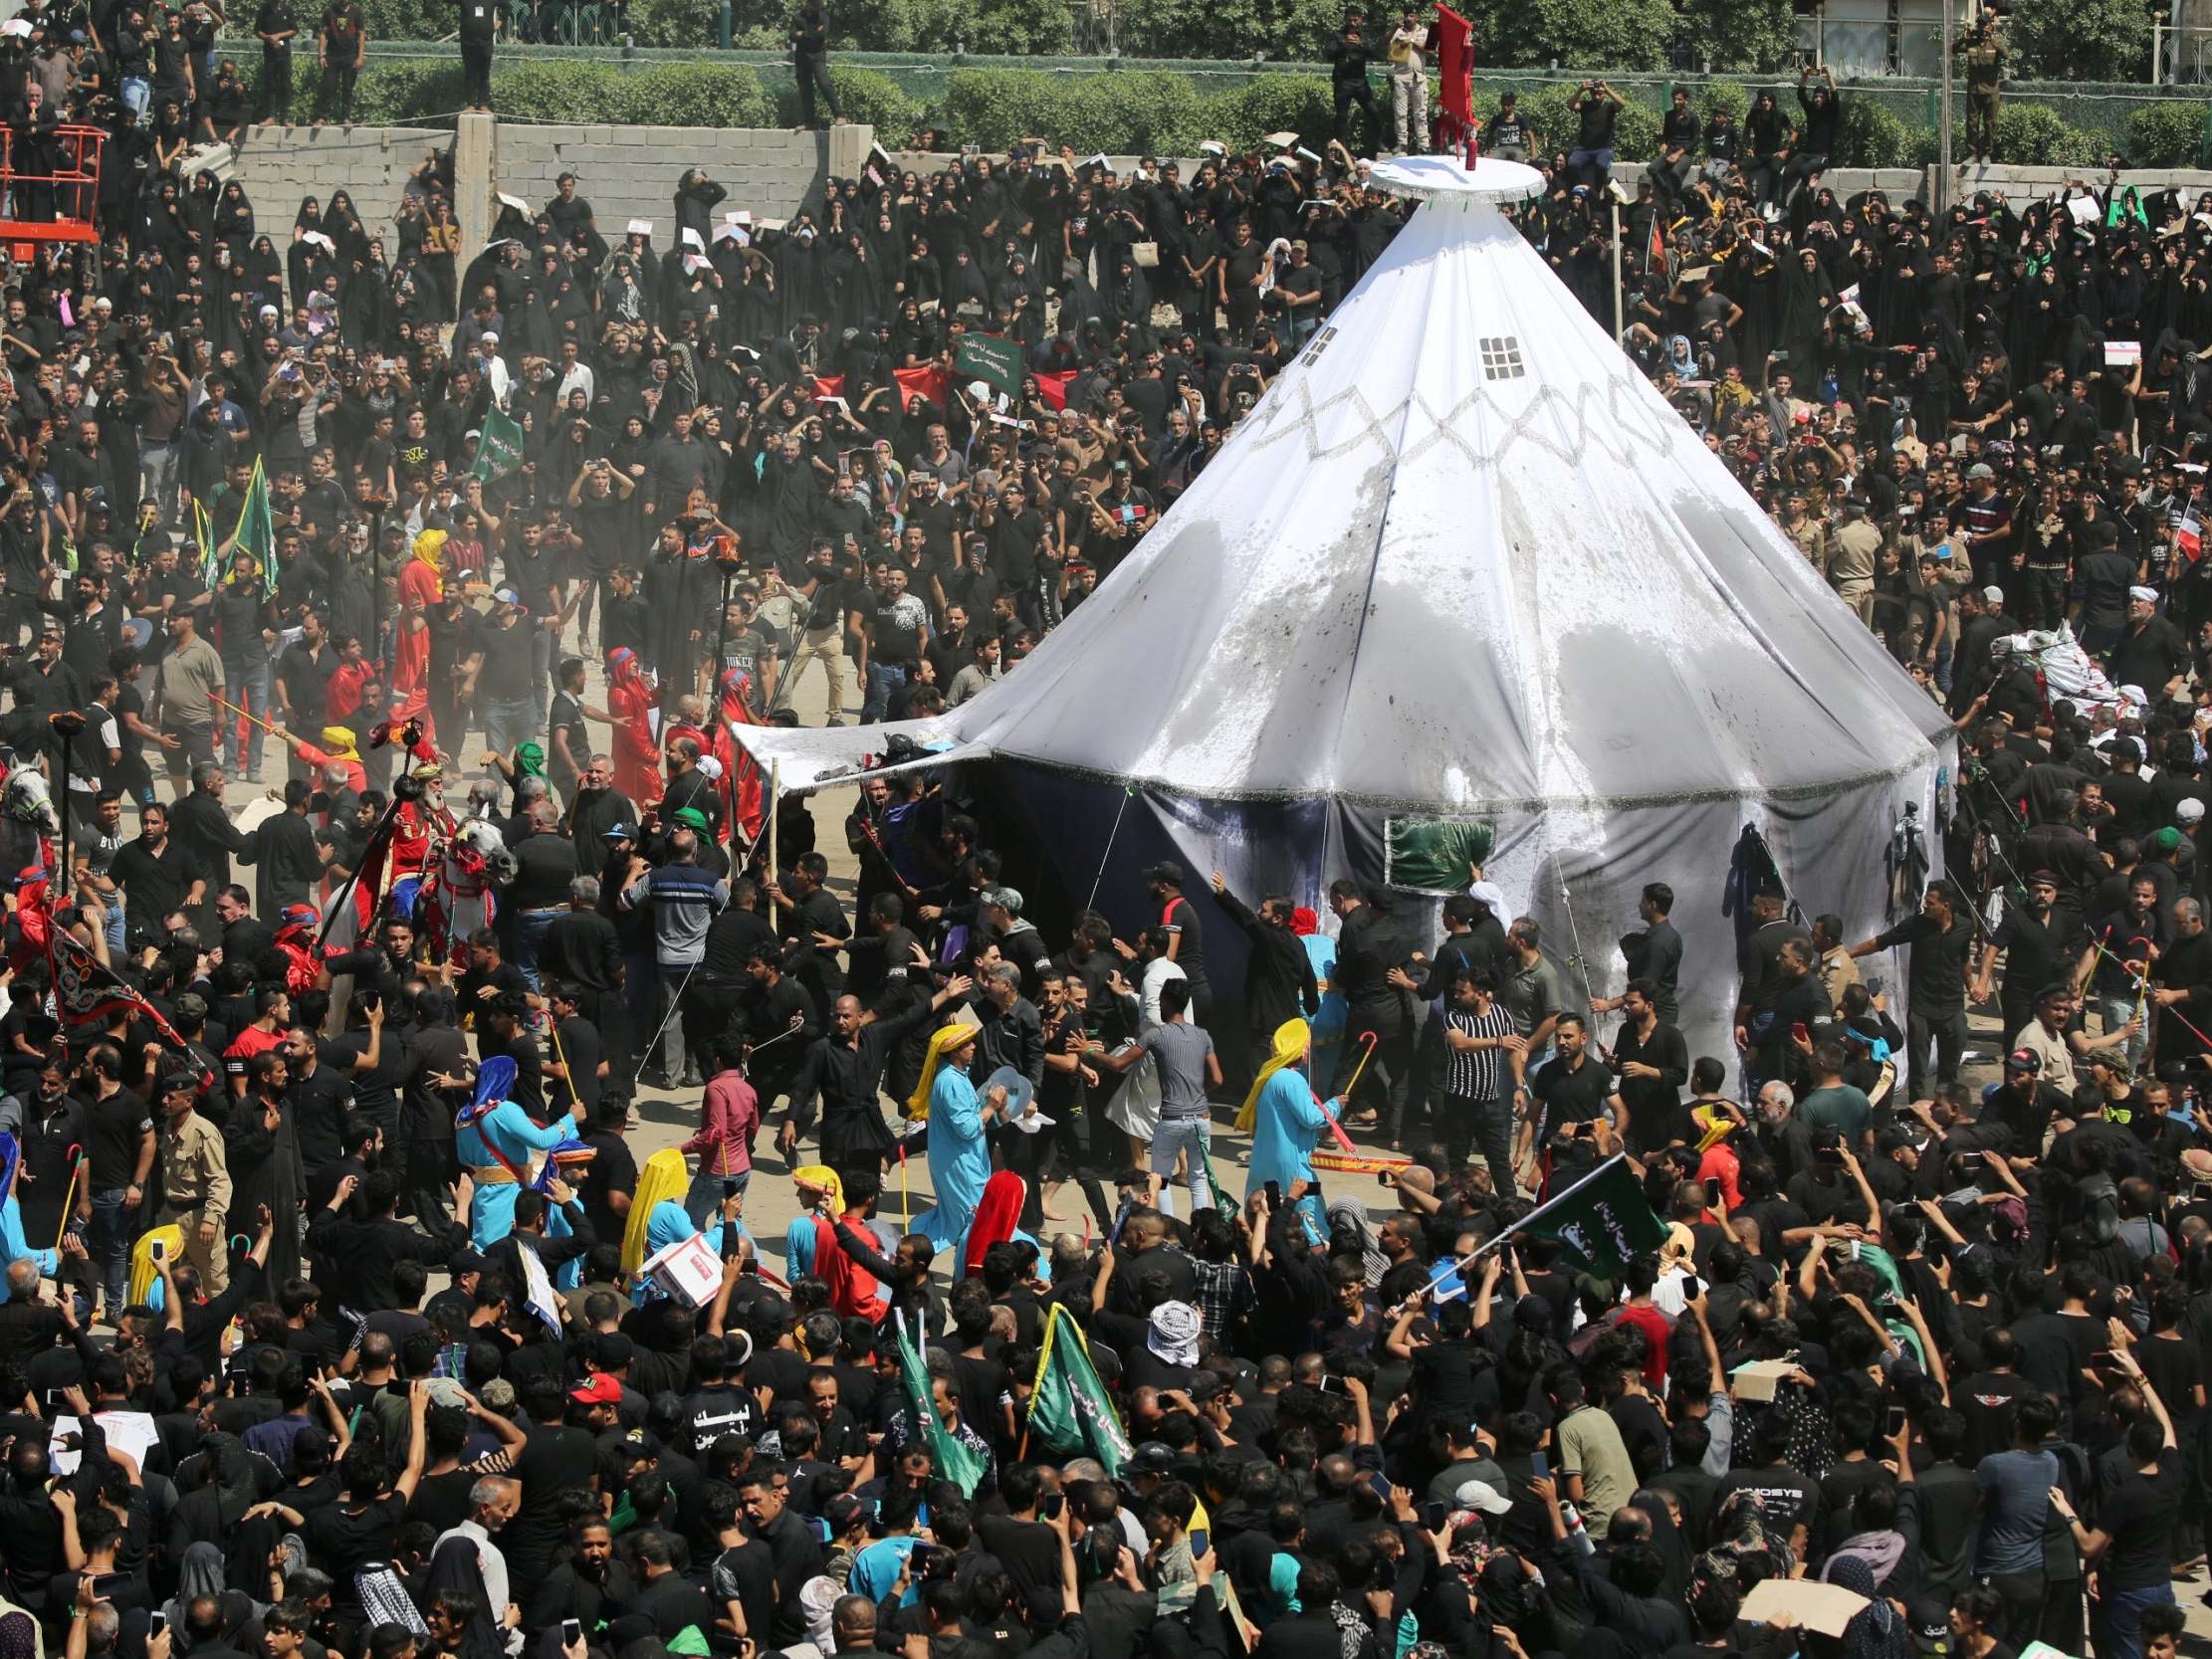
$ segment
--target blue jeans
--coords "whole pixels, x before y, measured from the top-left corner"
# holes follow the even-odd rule
[[[1164,1178],[1158,1200],[1163,1214],[1175,1214],[1172,1180],[1181,1154],[1189,1153],[1185,1177],[1190,1194],[1192,1217],[1212,1202],[1208,1172],[1210,1121],[1202,1116],[1188,1119],[1162,1119],[1156,1128],[1151,1147],[1151,1172]]]
[[[498,753],[511,757],[517,746],[538,736],[543,727],[535,695],[527,695],[514,699],[487,699],[479,706],[488,747]]]
[[[2147,1607],[2173,1604],[2176,1599],[2168,1582],[2147,1587],[2117,1591],[2107,1588],[2091,1605],[2091,1634],[2097,1659],[2142,1659],[2144,1648],[2140,1616]]]
[[[225,663],[228,692],[227,700],[255,718],[244,723],[249,733],[242,747],[238,734],[241,718],[224,710],[218,730],[217,758],[235,778],[259,773],[262,764],[265,735],[261,723],[269,718],[272,671],[267,661],[253,667]],[[302,733],[312,740],[320,740],[320,732]]]
[[[540,988],[538,961],[543,941],[553,920],[563,913],[563,907],[519,912],[515,918],[514,936],[516,965],[534,991]]]
[[[866,666],[867,685],[861,719],[863,725],[879,722],[885,718],[891,693],[908,684],[908,672],[904,665],[896,664],[887,665],[871,661]]]
[[[1572,182],[1587,183],[1595,190],[1609,180],[1616,153],[1611,147],[1589,149],[1577,147],[1569,151],[1568,168]]]
[[[137,1236],[137,1211],[125,1204],[125,1188],[95,1189],[92,1195],[92,1217],[88,1242],[96,1280],[101,1289],[109,1320],[111,1325],[125,1306],[130,1252]]]
[[[752,1171],[750,1169],[726,1176],[702,1171],[693,1176],[684,1204],[686,1212],[696,1227],[704,1230],[724,1199],[724,1181],[734,1182],[737,1191],[742,1195],[748,1191]]]

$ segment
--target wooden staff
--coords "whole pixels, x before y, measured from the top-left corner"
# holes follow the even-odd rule
[[[73,1144],[70,1149],[71,1173],[62,1208],[62,1220],[54,1248],[58,1254],[68,1231],[71,1219],[75,1193],[84,1167],[85,1159],[81,1145]]]
[[[766,828],[769,859],[768,864],[770,882],[776,882],[780,873],[777,859],[779,784],[779,759],[772,759],[769,776],[768,822]]]
[[[274,726],[267,721],[254,716],[247,711],[210,694],[210,701],[217,706],[240,716],[273,735],[283,736]]]

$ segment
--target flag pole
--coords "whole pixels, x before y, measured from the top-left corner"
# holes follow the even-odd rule
[[[1467,1259],[1474,1260],[1510,1241],[1513,1236],[1567,1203],[1585,1187],[1628,1159],[1626,1152],[1616,1152],[1567,1189],[1541,1204],[1510,1226],[1479,1246]]]

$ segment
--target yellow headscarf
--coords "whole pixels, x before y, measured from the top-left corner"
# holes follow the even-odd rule
[[[1265,1084],[1276,1072],[1301,1059],[1308,1053],[1311,1043],[1310,1027],[1304,1019],[1294,1018],[1279,1025],[1273,1034],[1271,1058],[1260,1068],[1238,1114],[1234,1127],[1240,1133],[1250,1134],[1256,1123],[1256,1103]]]
[[[796,1167],[790,1173],[794,1182],[825,1191],[829,1206],[826,1213],[833,1219],[842,1216],[846,1207],[841,1179],[835,1170],[825,1165],[816,1164]]]
[[[1696,1147],[1700,1153],[1708,1149],[1735,1132],[1739,1125],[1737,1120],[1729,1115],[1709,1107],[1697,1107],[1691,1113],[1693,1122],[1699,1126],[1702,1132]]]
[[[905,1117],[910,1121],[926,1121],[929,1115],[931,1095],[937,1072],[944,1056],[976,1040],[982,1027],[970,1011],[964,1008],[952,1021],[931,1033],[926,1059],[917,1088],[906,1104]]]
[[[349,727],[341,726],[330,726],[322,729],[322,745],[332,759],[346,761],[359,760],[354,731]]]
[[[412,544],[413,558],[427,567],[439,581],[439,597],[442,597],[442,573],[441,555],[448,538],[447,531],[427,527],[416,535]]]

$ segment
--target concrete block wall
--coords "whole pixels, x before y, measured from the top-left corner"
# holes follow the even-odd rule
[[[203,158],[219,177],[240,179],[255,207],[257,224],[277,236],[281,247],[302,197],[311,194],[325,207],[335,189],[348,192],[370,236],[383,236],[387,258],[396,258],[397,246],[391,234],[393,219],[410,175],[431,149],[443,149],[451,135],[433,130],[391,127],[271,127],[251,129],[241,150],[218,147]]]
[[[675,246],[674,192],[684,173],[698,165],[730,192],[721,212],[744,209],[759,217],[786,218],[818,193],[828,158],[828,133],[660,127],[501,124],[493,164],[495,191],[528,201],[534,209],[554,194],[558,175],[569,170],[578,176],[578,193],[590,202],[601,236],[618,243],[625,223],[634,218],[653,221],[655,247],[665,252]]]
[[[1969,201],[1977,191],[2001,192],[2018,207],[2061,189],[2070,178],[2101,191],[2109,177],[2102,169],[2017,166],[2000,164],[1969,165],[1952,169],[1952,192],[1954,199]],[[2120,180],[2145,196],[2171,186],[2181,190],[2185,201],[2193,205],[2197,193],[2212,188],[2212,171],[2181,168],[2123,170]],[[1926,169],[1926,188],[1932,191],[1937,167]]]

